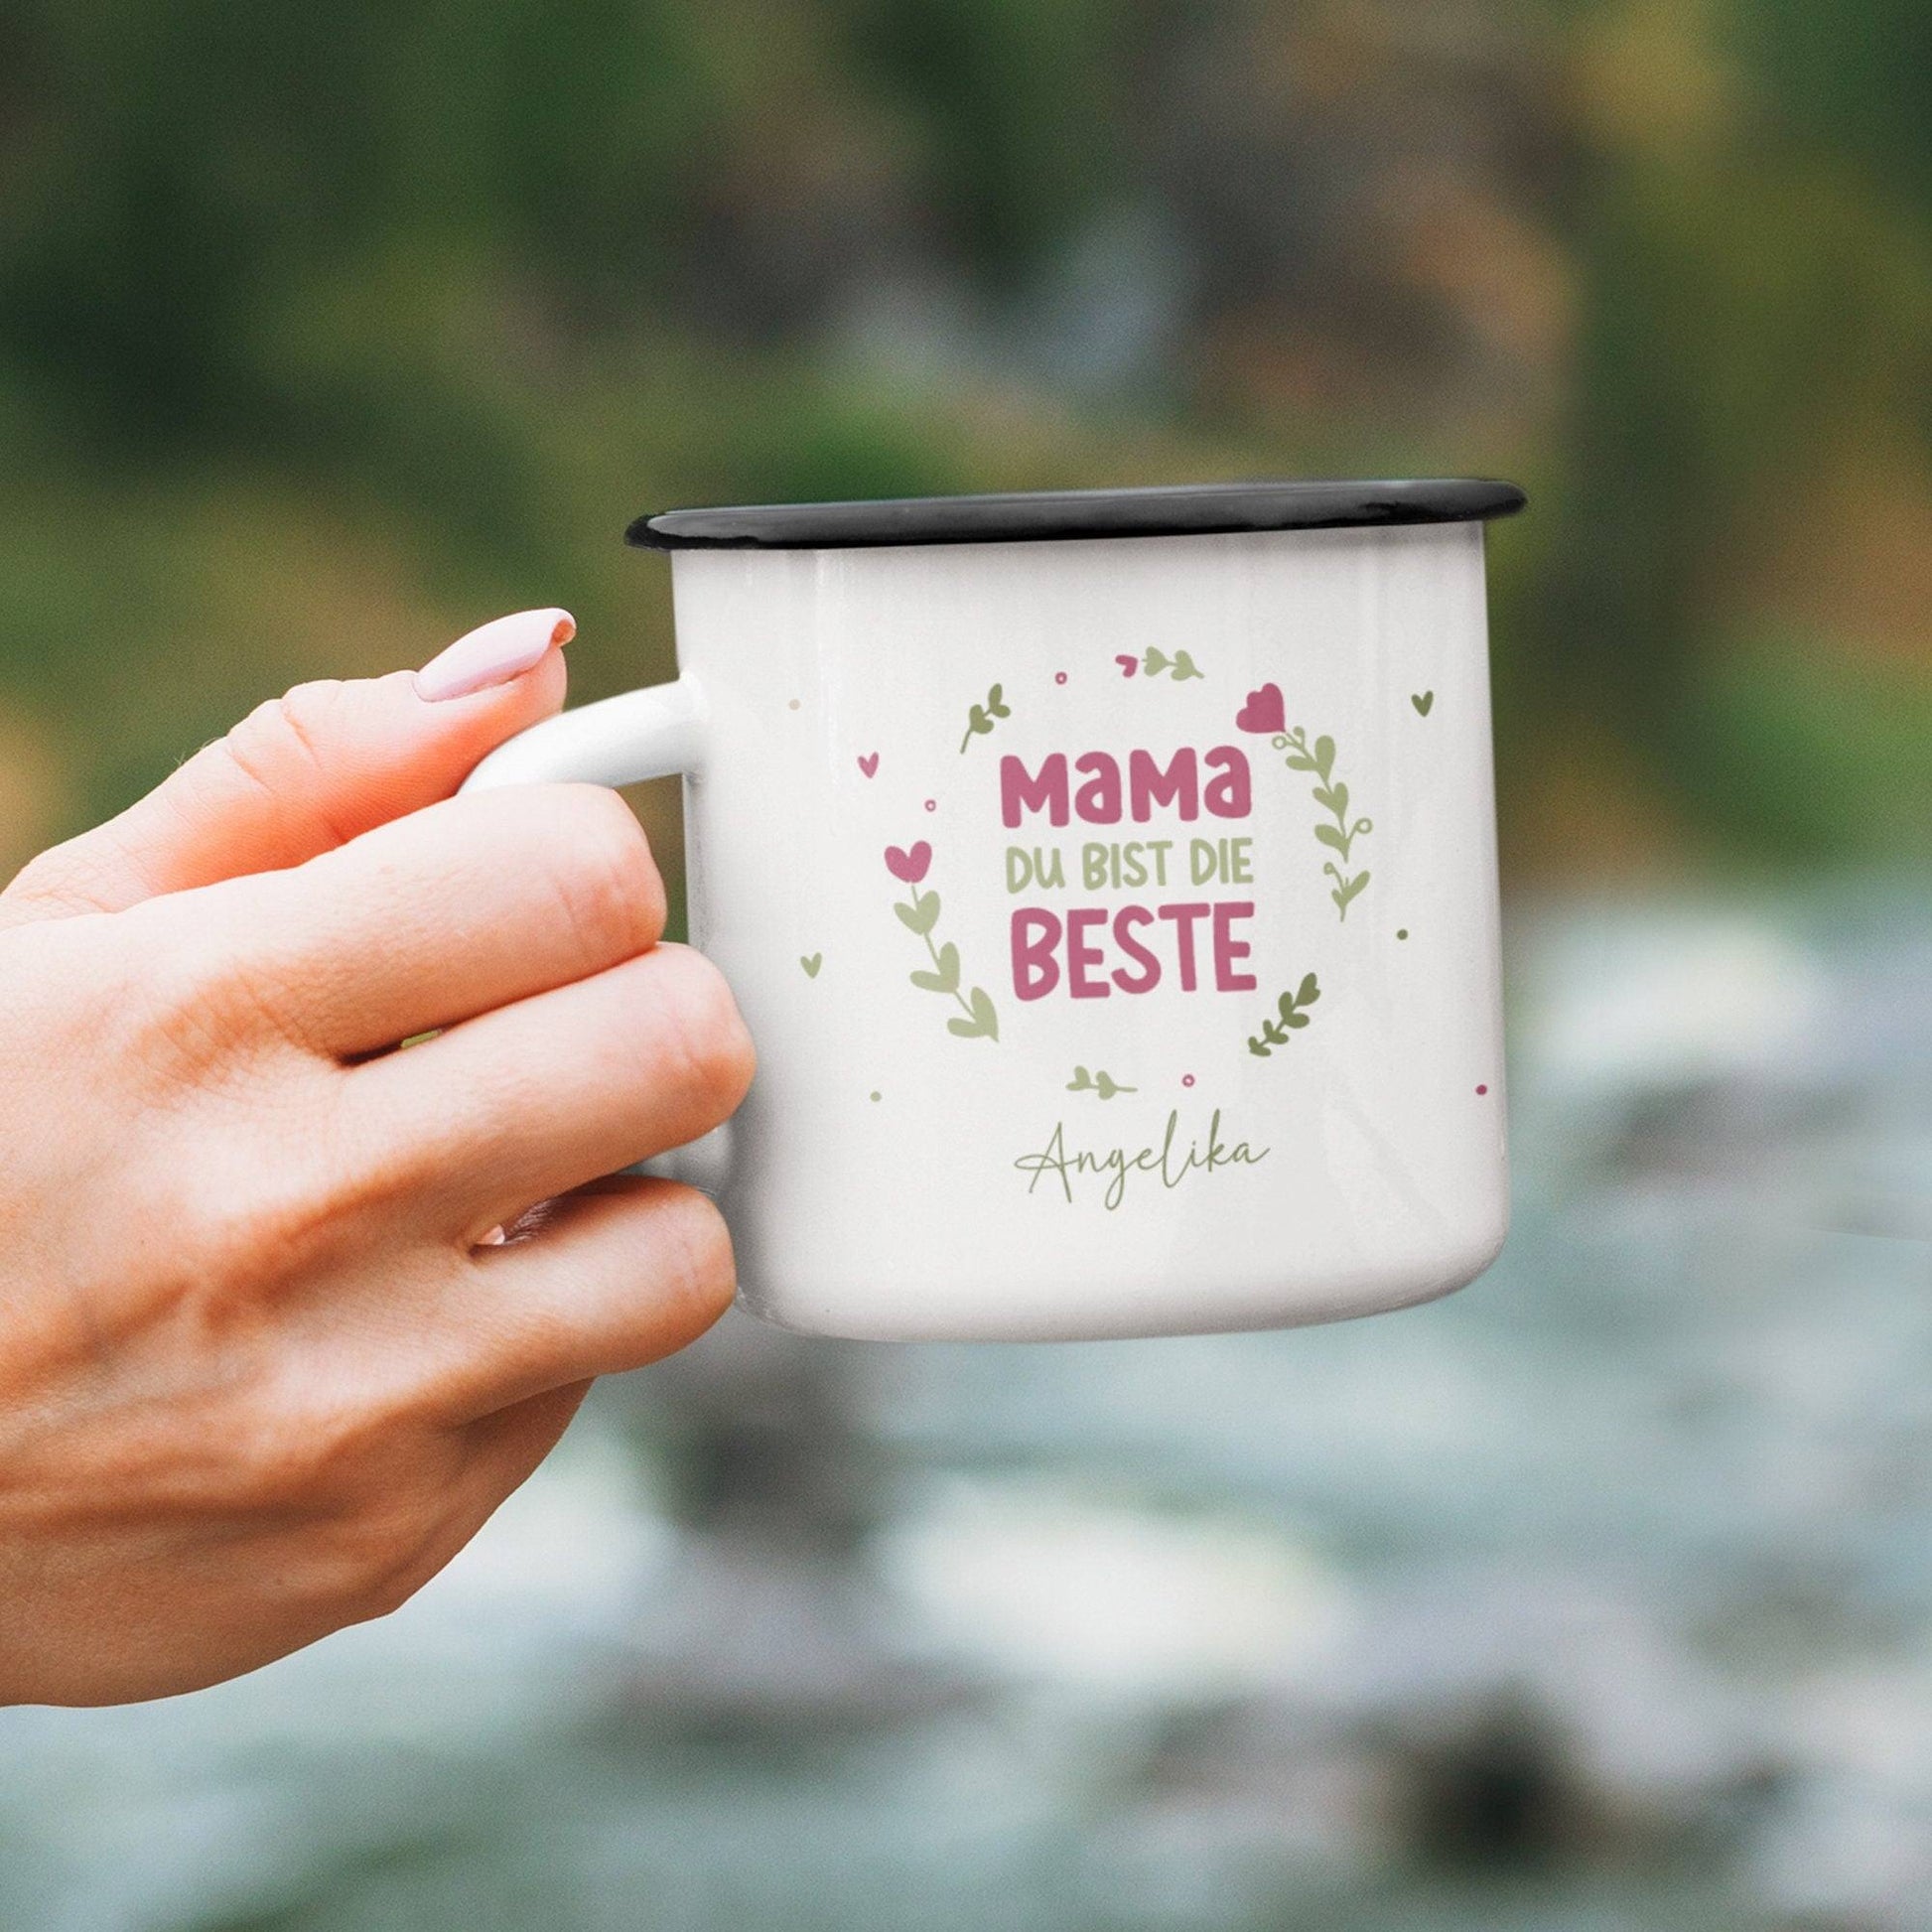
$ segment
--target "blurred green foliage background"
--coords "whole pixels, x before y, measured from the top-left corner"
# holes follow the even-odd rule
[[[1932,843],[1932,9],[1905,0],[345,0],[323,9],[234,0],[8,0],[0,10],[0,866],[125,801],[253,703],[301,677],[391,669],[504,607],[562,601],[580,615],[576,691],[594,697],[669,668],[663,568],[618,542],[629,515],[675,503],[1303,474],[1485,473],[1524,481],[1534,511],[1493,541],[1505,850],[1514,881],[1742,865],[1906,864]]]

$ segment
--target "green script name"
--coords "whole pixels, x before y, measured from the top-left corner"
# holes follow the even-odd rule
[[[1123,1203],[1130,1175],[1136,1173],[1156,1173],[1165,1187],[1173,1189],[1192,1173],[1209,1173],[1228,1167],[1257,1165],[1268,1157],[1271,1149],[1254,1150],[1243,1140],[1230,1147],[1221,1140],[1221,1112],[1217,1107],[1210,1118],[1204,1150],[1198,1137],[1178,1148],[1178,1111],[1170,1112],[1162,1142],[1131,1151],[1127,1148],[1067,1150],[1064,1121],[1057,1123],[1044,1150],[1022,1156],[1013,1165],[1031,1177],[1027,1192],[1032,1195],[1045,1174],[1055,1175],[1069,1204],[1075,1199],[1073,1180],[1078,1175],[1108,1176],[1102,1202],[1110,1212]]]

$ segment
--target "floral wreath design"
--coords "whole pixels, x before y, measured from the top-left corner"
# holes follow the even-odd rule
[[[1329,897],[1337,906],[1338,917],[1345,922],[1348,906],[1368,886],[1372,874],[1366,869],[1352,875],[1346,872],[1356,840],[1373,832],[1373,821],[1365,816],[1350,819],[1350,788],[1332,774],[1337,750],[1331,737],[1317,736],[1311,745],[1305,727],[1288,728],[1281,687],[1271,682],[1250,693],[1236,720],[1238,730],[1268,735],[1274,749],[1288,753],[1285,762],[1289,769],[1312,773],[1318,781],[1311,796],[1333,819],[1333,824],[1317,823],[1312,829],[1314,838],[1340,858],[1324,862],[1322,872],[1334,881]]]
[[[932,863],[932,847],[923,839],[908,848],[888,846],[884,861],[894,877],[913,890],[910,901],[896,901],[894,909],[901,924],[923,940],[931,962],[930,969],[916,969],[909,975],[912,985],[953,999],[962,1013],[947,1020],[948,1032],[962,1038],[982,1037],[998,1042],[999,1035],[997,1012],[989,995],[978,985],[963,992],[959,950],[951,941],[936,945],[933,936],[942,906],[937,891],[919,889]]]

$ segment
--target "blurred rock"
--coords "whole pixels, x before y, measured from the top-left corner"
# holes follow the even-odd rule
[[[1285,1833],[1306,1829],[1294,1812],[1312,1799],[1330,1814],[1334,1829],[1386,1863],[1525,1871],[1629,1863],[1657,1864],[1729,1847],[1789,1771],[1788,1761],[1747,1702],[1699,1665],[1650,1608],[1541,1572],[1427,1575],[1361,1606],[1345,1639],[1283,1686],[1168,1735],[1149,1767],[1154,1787],[1277,1817]]]
[[[733,1311],[698,1343],[618,1392],[636,1417],[647,1422],[686,1537],[659,1592],[639,1610],[624,1705],[632,1717],[694,1734],[724,1737],[856,1730],[932,1715],[957,1706],[973,1689],[974,1677],[921,1651],[913,1630],[857,1557],[891,1504],[888,1458],[858,1421],[867,1351],[852,1345],[806,1340]]]

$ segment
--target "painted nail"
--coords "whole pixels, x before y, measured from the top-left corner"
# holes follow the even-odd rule
[[[429,703],[457,698],[507,682],[536,666],[552,647],[569,642],[576,632],[575,621],[566,610],[551,608],[518,613],[489,621],[456,640],[413,676],[418,696]]]

